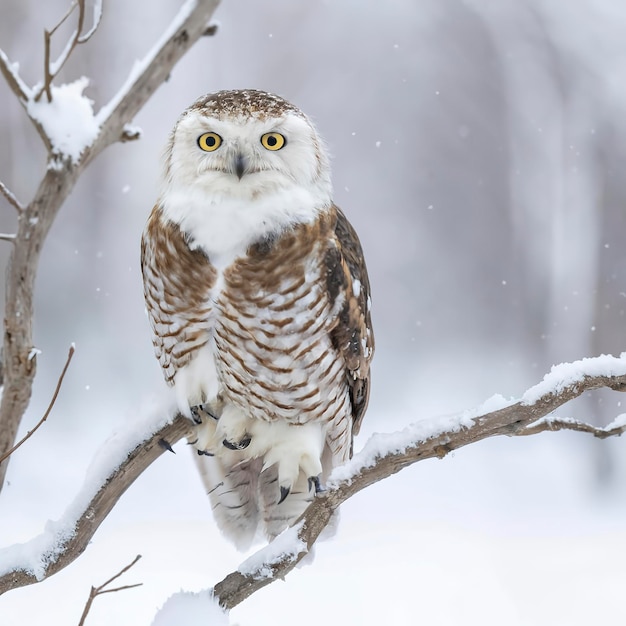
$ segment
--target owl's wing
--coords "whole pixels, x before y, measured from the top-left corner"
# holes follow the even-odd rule
[[[215,271],[205,254],[190,249],[184,235],[178,227],[165,220],[158,204],[153,210],[146,225],[141,241],[141,264],[147,313],[153,332],[153,344],[167,383],[172,384],[177,371],[191,360],[192,356],[208,341],[206,325],[207,309],[207,293],[215,279]]]
[[[346,364],[346,378],[349,385],[353,419],[352,434],[357,435],[369,400],[370,384],[370,364],[374,350],[374,338],[370,315],[371,301],[369,280],[360,241],[354,229],[340,209],[335,207],[337,219],[334,231],[334,237],[326,253],[327,275],[327,287],[332,302],[340,301],[337,322],[331,332],[331,336],[335,349],[342,354]]]

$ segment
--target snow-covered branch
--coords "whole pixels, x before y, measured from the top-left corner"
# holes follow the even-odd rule
[[[86,78],[58,86],[52,83],[62,61],[94,32],[100,18],[100,1],[95,2],[93,26],[83,34],[85,1],[81,0],[73,3],[79,10],[79,21],[74,45],[69,45],[56,62],[45,60],[46,74],[42,85],[50,97],[37,100],[38,87],[29,88],[20,77],[17,64],[11,63],[5,53],[0,50],[0,70],[38,131],[48,152],[47,169],[30,203],[22,206],[5,184],[0,184],[0,192],[18,211],[18,223],[7,270],[4,345],[4,387],[0,409],[0,456],[12,447],[20,422],[29,402],[36,369],[36,358],[29,358],[33,348],[32,327],[34,286],[40,254],[50,228],[60,208],[89,162],[112,143],[139,138],[139,131],[130,127],[134,117],[173,70],[175,65],[201,36],[215,32],[207,26],[220,0],[187,0],[162,36],[142,61],[138,62],[114,98],[95,115],[91,101],[82,94],[88,82]],[[8,461],[0,462],[0,490],[4,482]]]
[[[399,432],[373,435],[360,452],[347,464],[334,471],[323,493],[319,494],[294,526],[243,564],[214,587],[213,594],[224,608],[231,609],[259,589],[278,579],[283,579],[309,551],[340,505],[359,491],[419,461],[435,457],[443,458],[451,451],[495,435],[528,435],[546,431],[567,429],[587,432],[601,438],[619,435],[626,431],[626,415],[619,416],[605,428],[598,428],[575,420],[553,419],[546,417],[555,409],[589,390],[605,387],[619,391],[626,391],[626,354],[619,358],[604,356],[556,366],[539,384],[531,388],[516,403],[496,396],[477,408],[451,417],[441,417],[418,421]],[[69,564],[83,552],[94,533],[129,485],[172,444],[186,435],[190,424],[180,415],[164,424],[153,417],[144,424],[119,435],[104,446],[99,457],[103,462],[93,466],[83,489],[60,521],[49,523],[45,533],[25,544],[10,547],[0,552],[0,593],[47,578]]]
[[[587,432],[601,438],[619,435],[626,431],[626,414],[619,416],[604,429],[574,420],[551,419],[546,416],[565,403],[590,390],[605,387],[626,392],[626,354],[620,358],[605,356],[555,366],[542,382],[527,391],[518,402],[505,401],[501,396],[490,399],[482,407],[451,417],[431,419],[417,422],[400,432],[373,435],[362,450],[347,464],[338,468],[333,472],[326,491],[318,495],[296,524],[215,586],[213,592],[220,605],[227,609],[232,608],[263,587],[286,576],[307,554],[340,505],[361,490],[421,460],[444,457],[451,451],[495,435],[518,436],[565,429]]]
[[[49,577],[73,562],[86,548],[98,528],[126,490],[166,449],[162,442],[164,438],[173,443],[182,438],[189,431],[189,423],[181,415],[172,422],[152,416],[143,423],[134,424],[133,428],[110,439],[93,462],[83,487],[60,520],[47,523],[45,532],[24,544],[17,544],[0,551],[0,594],[12,589],[35,583]]]

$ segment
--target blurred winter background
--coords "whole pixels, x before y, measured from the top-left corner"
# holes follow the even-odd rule
[[[495,393],[517,397],[557,362],[625,350],[626,234],[626,4],[612,0],[393,0],[382,3],[352,1],[234,0],[218,8],[219,35],[199,41],[135,121],[144,130],[141,142],[114,146],[89,167],[46,240],[37,286],[35,341],[41,353],[34,397],[21,432],[35,425],[48,402],[72,341],[78,349],[52,416],[39,433],[14,455],[0,500],[0,544],[26,541],[60,516],[80,486],[91,458],[107,437],[155,401],[163,389],[144,314],[138,258],[140,232],[155,198],[162,147],[178,114],[200,94],[224,88],[254,87],[277,92],[299,105],[315,120],[333,155],[335,196],[361,235],[372,282],[377,343],[372,400],[357,449],[371,432],[398,429],[412,420],[469,409]],[[355,497],[343,507],[339,535],[318,547],[315,563],[262,591],[232,612],[232,621],[241,625],[393,624],[574,625],[625,623],[626,467],[622,440],[598,442],[584,435],[559,433],[521,439],[492,439],[461,450],[442,461],[423,462]],[[0,597],[0,624],[77,624],[90,585],[102,583],[140,552],[144,558],[121,582],[143,582],[145,586],[97,599],[87,624],[146,625],[170,593],[211,587],[243,559],[218,534],[189,455],[183,445],[154,464],[129,490],[78,561],[48,582]],[[88,93],[98,108],[114,94],[134,63],[148,51],[182,4],[175,0],[107,0],[102,24],[92,41],[74,54],[60,81],[91,76]],[[6,85],[0,82],[0,177],[22,200],[30,199],[46,165],[43,147]],[[44,27],[54,26],[68,1],[0,0],[0,44],[31,85],[41,78]],[[604,424],[622,412],[619,394],[596,394],[560,412]],[[0,198],[0,231],[12,232],[15,211]]]

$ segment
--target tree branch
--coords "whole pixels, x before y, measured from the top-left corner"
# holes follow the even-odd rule
[[[97,529],[130,485],[165,451],[158,441],[165,438],[173,444],[186,435],[189,430],[189,421],[180,415],[174,421],[164,426],[157,432],[136,443],[127,455],[123,454],[123,461],[110,470],[109,474],[100,487],[91,494],[79,493],[75,501],[81,503],[82,508],[74,515],[75,505],[71,504],[66,515],[59,522],[47,524],[48,531],[33,540],[39,546],[43,545],[39,559],[35,558],[33,563],[22,563],[25,545],[12,546],[0,552],[0,586],[0,594],[12,589],[36,583],[49,577],[66,567],[83,553]],[[119,454],[119,450],[113,449],[107,457]]]
[[[90,145],[84,146],[79,158],[57,152],[39,121],[30,114],[30,118],[40,133],[49,152],[48,168],[31,202],[21,210],[18,219],[18,228],[7,269],[4,335],[4,389],[0,406],[0,456],[13,446],[20,422],[30,400],[36,369],[36,359],[28,359],[32,346],[33,291],[41,250],[50,228],[61,206],[74,187],[77,180],[91,160],[112,143],[137,137],[137,133],[128,130],[133,118],[172,71],[178,61],[207,30],[207,25],[220,0],[187,0],[158,43],[130,75],[126,82],[109,104],[102,108],[96,119],[100,130]],[[27,112],[32,95],[4,54],[0,50],[0,69]],[[0,467],[0,491],[3,485],[8,464],[6,460]],[[1,190],[11,203],[11,197]],[[36,106],[47,106],[41,102]]]
[[[34,101],[39,101],[42,94],[46,93],[48,102],[52,102],[51,84],[61,70],[78,44],[86,43],[98,28],[102,14],[101,0],[96,0],[94,8],[94,18],[92,26],[87,33],[82,34],[84,26],[86,8],[84,0],[74,0],[64,16],[50,31],[44,29],[44,83],[34,96]],[[51,39],[54,34],[69,17],[78,6],[78,20],[77,27],[56,61],[52,62],[51,57]]]
[[[20,212],[24,209],[23,205],[19,202],[13,192],[7,188],[5,184],[0,181],[0,192],[15,209]]]
[[[141,559],[141,555],[137,555],[133,561],[104,583],[97,587],[91,587],[88,599],[86,603],[78,625],[79,626],[84,626],[85,621],[93,602],[98,595],[102,595],[106,593],[112,593],[141,586],[144,583],[138,583],[110,589],[105,589],[109,584],[118,578],[131,568]]]
[[[69,350],[67,360],[58,380],[55,390],[47,409],[42,417],[32,430],[28,431],[26,435],[9,450],[0,456],[0,464],[7,459],[24,443],[34,434],[47,419],[50,414],[55,403],[62,385],[66,373],[72,358],[75,351],[74,346],[71,346]]]
[[[30,91],[21,78],[17,70],[17,66],[12,65],[4,51],[0,50],[0,71],[3,75],[8,85],[23,106],[29,98]]]
[[[333,472],[328,490],[318,495],[289,532],[296,532],[293,541],[296,549],[278,554],[268,545],[269,560],[264,558],[263,551],[248,560],[259,564],[252,568],[244,567],[228,575],[214,587],[214,595],[223,608],[230,609],[275,580],[282,579],[304,558],[330,520],[335,510],[345,501],[363,489],[419,461],[431,458],[442,458],[452,451],[492,436],[501,435],[511,436],[536,434],[543,431],[568,429],[591,433],[602,438],[621,435],[626,429],[626,415],[604,429],[572,420],[559,420],[541,419],[560,406],[589,390],[604,387],[622,391],[626,390],[626,374],[617,376],[587,375],[556,393],[551,390],[539,396],[531,403],[522,401],[476,417],[461,416],[453,419],[453,425],[448,419],[419,422],[408,428],[398,437],[399,433],[388,436],[375,435],[369,440],[364,449],[347,464]]]
[[[603,430],[571,420],[540,420],[560,406],[589,390],[604,387],[619,390],[626,390],[626,358],[598,357],[556,367],[543,381],[526,392],[520,402],[489,401],[484,408],[452,417],[430,419],[418,422],[397,433],[374,435],[351,461],[333,472],[326,491],[318,495],[289,532],[293,541],[289,549],[276,550],[276,541],[285,542],[283,535],[264,549],[243,567],[229,575],[214,587],[214,594],[224,608],[230,609],[259,589],[288,574],[308,552],[340,504],[361,490],[419,461],[430,458],[442,458],[453,450],[496,435],[525,435],[550,430],[567,428],[589,432],[602,437],[619,435],[626,431],[626,416],[621,417]],[[68,565],[83,552],[98,527],[127,488],[166,448],[162,442],[175,443],[189,432],[189,422],[179,414],[173,421],[134,446],[124,461],[111,470],[101,487],[89,499],[80,493],[75,502],[90,502],[71,520],[71,528],[62,527],[52,538],[37,537],[30,542],[34,546],[47,546],[39,561],[44,563],[37,572],[18,561],[24,546],[11,547],[0,552],[0,563],[5,563],[6,571],[0,571],[0,593],[45,579]],[[27,544],[26,553],[34,552],[34,548]],[[597,372],[611,369],[611,375]],[[116,456],[114,449],[105,457]]]

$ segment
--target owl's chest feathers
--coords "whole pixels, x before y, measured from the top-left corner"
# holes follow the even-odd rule
[[[321,232],[329,226],[324,219],[314,224],[300,225],[274,239],[266,238],[249,247],[245,255],[215,268],[215,280],[207,291],[204,305],[207,342],[193,355],[190,363],[177,373],[175,383],[177,390],[187,395],[190,403],[212,400],[219,393],[257,417],[267,419],[268,398],[272,399],[274,415],[295,421],[306,411],[316,408],[323,412],[329,402],[320,396],[320,381],[328,381],[342,376],[328,336],[336,320],[339,300],[331,302],[325,283],[324,249],[328,242]]]

